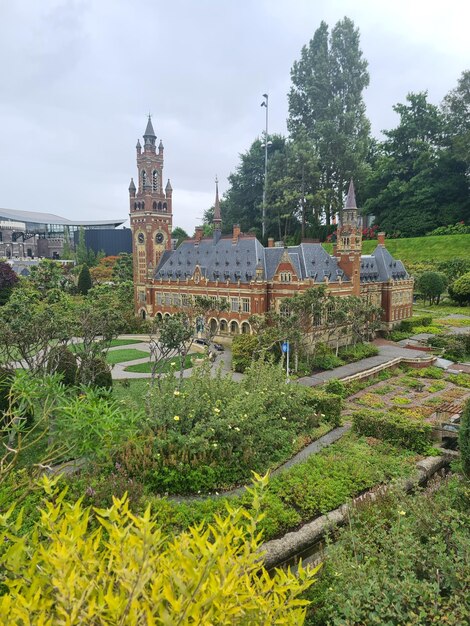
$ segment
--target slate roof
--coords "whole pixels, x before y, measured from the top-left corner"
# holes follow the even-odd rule
[[[386,281],[390,279],[399,280],[408,279],[409,276],[403,264],[400,260],[396,260],[383,245],[378,245],[372,253],[372,257],[374,258],[377,269],[379,281]],[[362,270],[361,272],[361,279],[362,277]]]
[[[101,220],[97,221],[79,220],[70,220],[54,214],[38,212],[18,210],[0,208],[0,219],[4,218],[10,220],[36,224],[46,224],[78,226],[84,226],[107,225],[116,227],[124,223],[128,219],[114,220]]]
[[[197,266],[199,266],[202,276],[212,280],[248,283],[256,278],[256,269],[259,265],[263,272],[263,277],[268,280],[272,279],[286,249],[278,247],[266,248],[254,237],[242,237],[234,244],[231,237],[218,238],[204,238],[198,243],[193,240],[184,241],[175,251],[166,251],[162,256],[155,272],[155,279],[173,280],[177,278],[183,279],[192,277]],[[336,258],[330,256],[320,244],[306,243],[287,248],[291,263],[297,276],[301,279],[309,278],[321,284],[326,275],[330,282],[337,282],[340,276],[343,280],[350,280],[338,266]]]

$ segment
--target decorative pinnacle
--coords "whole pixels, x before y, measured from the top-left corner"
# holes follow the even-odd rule
[[[214,225],[216,228],[220,228],[222,220],[221,219],[221,215],[219,198],[218,183],[218,179],[217,174],[215,178],[216,188],[216,192],[214,210],[214,217],[213,221]]]
[[[345,205],[345,209],[357,209],[356,203],[355,192],[354,186],[353,179],[351,178],[348,192]]]

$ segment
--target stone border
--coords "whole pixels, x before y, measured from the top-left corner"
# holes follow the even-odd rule
[[[353,499],[351,504],[343,504],[338,508],[303,525],[298,531],[286,533],[283,537],[265,542],[258,550],[263,553],[262,557],[264,568],[271,569],[281,565],[320,541],[332,527],[344,524],[347,520],[350,510],[355,504],[368,501],[372,502],[389,489],[393,483],[389,483],[378,488],[374,488]],[[396,482],[404,492],[408,492],[423,484],[438,471],[447,466],[459,453],[449,450],[442,450],[444,456],[434,457],[426,457],[416,464],[417,474],[411,478]]]

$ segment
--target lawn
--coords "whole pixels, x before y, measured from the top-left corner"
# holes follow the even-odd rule
[[[145,351],[134,349],[124,349],[120,350],[108,351],[106,358],[107,363],[111,365],[124,362],[131,361],[148,357],[149,353]]]
[[[448,315],[453,314],[468,315],[470,318],[470,306],[465,307],[449,304],[448,301],[441,304],[435,305],[430,305],[426,306],[422,304],[418,304],[414,305],[413,310],[414,315],[420,315],[427,314],[431,315],[435,318],[439,318]]]
[[[470,259],[470,234],[462,235],[435,236],[399,239],[386,239],[386,248],[394,257],[406,263],[424,261],[430,260],[438,262],[458,257],[461,258]],[[363,243],[363,254],[369,254],[377,247],[377,240],[365,240]],[[332,244],[322,244],[330,254],[332,251]]]
[[[158,369],[159,373],[165,373],[169,371],[171,367],[175,367],[175,371],[180,369],[181,361],[180,357],[176,356],[168,359],[160,365]],[[151,373],[151,365],[150,360],[149,362],[132,365],[125,368],[125,372],[140,373]],[[184,369],[187,369],[193,366],[193,360],[200,358],[199,355],[193,354],[186,356],[184,364]]]

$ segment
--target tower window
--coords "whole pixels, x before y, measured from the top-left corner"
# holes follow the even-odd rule
[[[162,204],[160,201],[158,204],[158,211],[161,211],[162,209]]]
[[[165,201],[163,204],[163,211],[166,212],[167,210],[167,204]]]
[[[157,209],[157,204],[155,200],[153,203],[153,210],[156,211]]]
[[[142,188],[145,188],[147,184],[147,174],[145,170],[142,170],[141,176],[142,182]]]
[[[158,174],[157,170],[153,170],[152,175],[152,192],[158,192],[159,185],[158,184]]]

